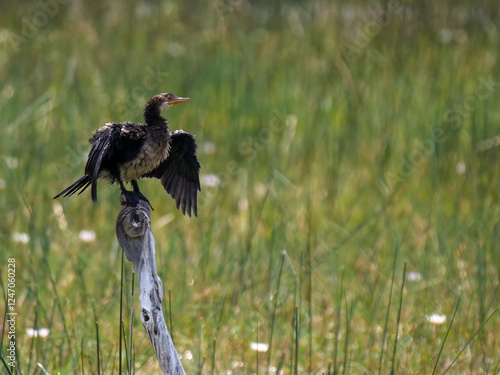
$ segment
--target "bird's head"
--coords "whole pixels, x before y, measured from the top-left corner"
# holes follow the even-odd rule
[[[189,101],[190,100],[189,98],[177,97],[175,94],[171,93],[161,93],[152,98],[158,98],[158,102],[160,111],[167,109],[176,104]]]
[[[159,114],[164,110],[176,104],[189,101],[191,99],[187,98],[178,97],[172,93],[162,93],[152,97],[145,106],[144,115],[147,124],[153,123],[158,120],[167,121]]]
[[[176,104],[191,100],[187,98],[178,97],[172,93],[162,93],[152,97],[148,102],[145,107],[144,113],[146,120],[152,120],[156,117],[160,116],[160,112]]]

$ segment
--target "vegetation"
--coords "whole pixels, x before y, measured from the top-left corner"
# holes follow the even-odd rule
[[[492,0],[473,5],[465,1],[424,2],[420,1],[361,2],[216,0],[212,1],[75,2],[44,0],[37,2],[2,2],[0,16],[0,117],[2,121],[0,177],[1,237],[0,296],[7,300],[7,258],[16,259],[17,373],[81,374],[126,372],[132,278],[130,263],[125,262],[122,280],[122,254],[115,237],[115,220],[120,208],[118,187],[99,186],[99,200],[95,206],[87,194],[53,202],[52,196],[82,174],[89,148],[87,141],[94,129],[109,121],[140,121],[145,100],[157,93],[171,91],[192,100],[165,113],[172,127],[196,133],[204,182],[198,219],[183,218],[157,180],[140,181],[141,189],[155,209],[151,216],[157,247],[157,263],[165,288],[164,310],[187,373],[199,373],[366,374],[402,373],[497,374],[500,368],[500,258],[499,149],[500,99],[498,5]],[[132,350],[135,374],[158,373],[158,364],[139,320],[136,290]],[[8,325],[4,321],[1,354],[6,359]],[[47,338],[26,334],[29,329],[49,328]],[[267,343],[268,351],[256,351],[252,343]]]

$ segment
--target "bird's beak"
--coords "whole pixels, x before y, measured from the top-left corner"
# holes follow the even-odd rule
[[[179,97],[175,97],[175,98],[168,100],[168,104],[170,105],[174,105],[180,103],[190,101],[190,99],[188,98]]]

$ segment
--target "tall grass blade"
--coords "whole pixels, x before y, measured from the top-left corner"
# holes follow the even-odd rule
[[[385,320],[382,340],[380,357],[379,361],[379,365],[378,374],[381,375],[383,366],[382,365],[384,356],[384,352],[386,341],[388,326],[390,313],[390,309],[392,300],[392,294],[394,283],[396,269],[396,265],[400,246],[398,242],[395,248],[393,260],[392,274],[391,281],[389,296],[389,300],[388,302]]]
[[[396,333],[393,352],[392,361],[391,374],[394,375],[395,373],[396,356],[398,340],[399,332],[399,328],[402,308],[403,298],[406,276],[406,270],[407,264],[406,262],[404,263],[403,276],[400,296],[400,300],[397,319],[396,329]]]
[[[123,336],[123,340],[125,348],[125,361],[127,368],[127,373],[131,372],[130,371],[129,362],[129,352],[130,350],[127,344],[127,341],[125,329],[124,322],[122,322],[122,326],[123,332],[122,331]]]
[[[78,373],[78,371],[76,368],[78,365],[78,361],[81,356],[81,352],[78,352],[75,356],[74,354],[72,361],[69,362],[64,370],[60,372],[65,374]]]
[[[300,321],[299,313],[300,315],[299,307],[295,305],[295,328],[294,326],[295,332],[295,341],[294,354],[295,354],[293,362],[294,363],[293,370],[295,375],[298,375],[299,371],[299,350],[300,328],[300,324],[299,319]]]
[[[284,351],[277,366],[276,373],[276,375],[282,374],[281,373],[281,369],[283,368],[285,360],[285,354]]]
[[[4,316],[1,329],[0,330],[1,334],[0,335],[0,353],[2,352],[3,348],[3,341],[5,332],[7,315],[8,309],[8,298],[7,293],[4,292],[5,296],[5,305]],[[1,281],[1,276],[0,279]],[[3,290],[3,285],[2,288]]]
[[[285,255],[284,250],[282,253],[281,262],[278,274],[277,287],[276,292],[274,296],[274,303],[270,326],[269,352],[267,362],[267,366],[269,370],[271,365],[273,337],[276,315],[277,308],[280,289],[281,279],[284,261],[285,261]]]
[[[30,373],[31,371],[31,365],[32,363],[34,350],[33,349],[35,345],[35,335],[32,336],[29,351],[29,360],[27,372]],[[38,328],[38,306],[35,310],[34,329],[37,330]]]
[[[97,367],[97,373],[100,375],[101,373],[101,364],[100,357],[101,359],[100,352],[100,345],[99,330],[99,326],[97,320],[97,318],[95,322],[96,332],[96,345]]]
[[[495,368],[493,372],[491,373],[495,374],[498,374],[500,369],[500,358],[499,358],[495,366]]]
[[[48,274],[52,287],[55,298],[56,305],[58,309],[61,316],[61,320],[63,325],[65,335],[68,340],[69,351],[72,353],[73,351],[71,342],[70,337],[72,337],[69,333],[67,326],[65,315],[66,317],[66,315],[63,310],[58,293],[58,288],[46,256],[43,259],[47,268]]]
[[[81,349],[80,353],[81,357],[81,365],[82,375],[86,374],[85,373],[84,367],[85,369],[84,362],[84,341],[82,336],[81,343]]]
[[[214,337],[213,342],[212,360],[212,362],[211,375],[214,375],[215,373],[215,364],[216,346],[216,340]]]
[[[297,299],[297,294],[300,293],[300,279],[295,270],[286,250],[285,249],[282,253],[286,260],[290,268],[295,279],[294,296],[293,307],[294,305],[294,311],[291,323],[291,336],[293,339],[295,344],[290,346],[290,363],[289,372],[290,374],[297,373],[298,366],[297,362],[298,354],[298,341],[297,337],[299,330],[299,320],[298,313],[300,313],[298,306]]]
[[[344,348],[344,356],[343,369],[342,374],[346,374],[347,369],[348,349],[349,338],[350,330],[350,316],[348,308],[347,297],[344,289],[343,293],[344,295],[345,310],[346,318],[346,332]]]
[[[302,303],[302,292],[301,287],[302,289],[303,265],[303,258],[304,254],[301,250],[300,261],[299,273],[298,284],[296,290],[296,297],[298,294],[298,306],[296,303],[296,316],[295,339],[295,374],[298,375],[298,362],[299,358],[300,338],[301,321]]]
[[[457,312],[459,307],[462,296],[462,292],[456,304],[452,318],[448,327],[444,338],[438,354],[432,374],[433,375],[435,374],[439,361],[441,355],[448,336],[450,331]]]
[[[5,360],[5,359],[1,353],[0,354],[0,358],[5,368],[9,375],[13,375],[13,374],[9,366]]]
[[[312,235],[313,229],[311,219],[312,221],[311,202],[311,192],[309,191],[307,203],[307,224],[308,228],[307,233],[306,256],[305,263],[305,272],[307,276],[307,295],[308,327],[308,373],[312,373],[312,306],[312,245],[311,243],[312,239]]]
[[[198,357],[199,361],[198,370],[198,374],[202,375],[202,369],[203,371],[204,364],[206,357],[204,356],[202,361],[201,359],[201,354],[202,348],[201,350],[202,342],[202,328],[203,328],[201,323],[200,321],[198,328],[199,326],[198,333]]]
[[[259,373],[259,350],[255,350],[256,354],[256,374],[258,375]],[[259,323],[257,323],[256,338],[256,342],[258,345],[259,341]]]
[[[420,375],[432,362],[436,359],[438,355],[436,354],[416,373],[416,375]]]
[[[207,357],[203,357],[203,359],[199,365],[198,374],[201,375],[202,375],[204,365],[206,358]]]
[[[338,363],[337,358],[338,360],[338,351],[340,331],[340,320],[342,304],[343,283],[344,281],[344,269],[342,269],[340,281],[340,286],[338,292],[337,306],[336,310],[335,325],[335,341],[334,345],[333,368],[333,375],[337,375],[339,371]]]
[[[172,308],[171,290],[169,288],[169,318],[170,326],[169,331],[170,329],[170,334],[172,341],[174,344],[175,346],[173,327]]]
[[[245,247],[245,251],[242,257],[240,264],[240,284],[243,285],[245,276],[246,268],[247,263],[251,253],[253,240],[257,232],[256,229],[260,221],[268,196],[269,196],[270,188],[267,188],[256,216],[255,220],[252,219],[252,212],[253,211],[249,210],[249,226],[246,241]],[[234,301],[239,292],[237,292],[232,298]],[[272,176],[269,177],[268,186],[271,182]]]
[[[469,345],[477,335],[481,332],[484,327],[493,316],[495,314],[499,312],[499,308],[495,309],[483,323],[479,328],[471,337],[466,343],[462,349],[450,364],[445,370],[443,373],[443,375],[447,373],[449,370],[454,364]],[[495,374],[497,373],[496,369],[493,373]]]

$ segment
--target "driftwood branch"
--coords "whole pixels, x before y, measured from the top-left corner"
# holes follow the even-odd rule
[[[118,241],[123,249],[128,260],[132,262],[137,272],[140,294],[139,298],[141,307],[140,317],[146,332],[151,342],[161,367],[163,374],[174,375],[185,375],[185,373],[165,322],[162,307],[163,289],[161,280],[158,275],[155,258],[155,241],[151,229],[149,215],[150,211],[148,203],[141,200],[137,206],[128,205],[123,194],[120,198],[122,205],[122,209],[117,218],[116,227],[116,233]]]

